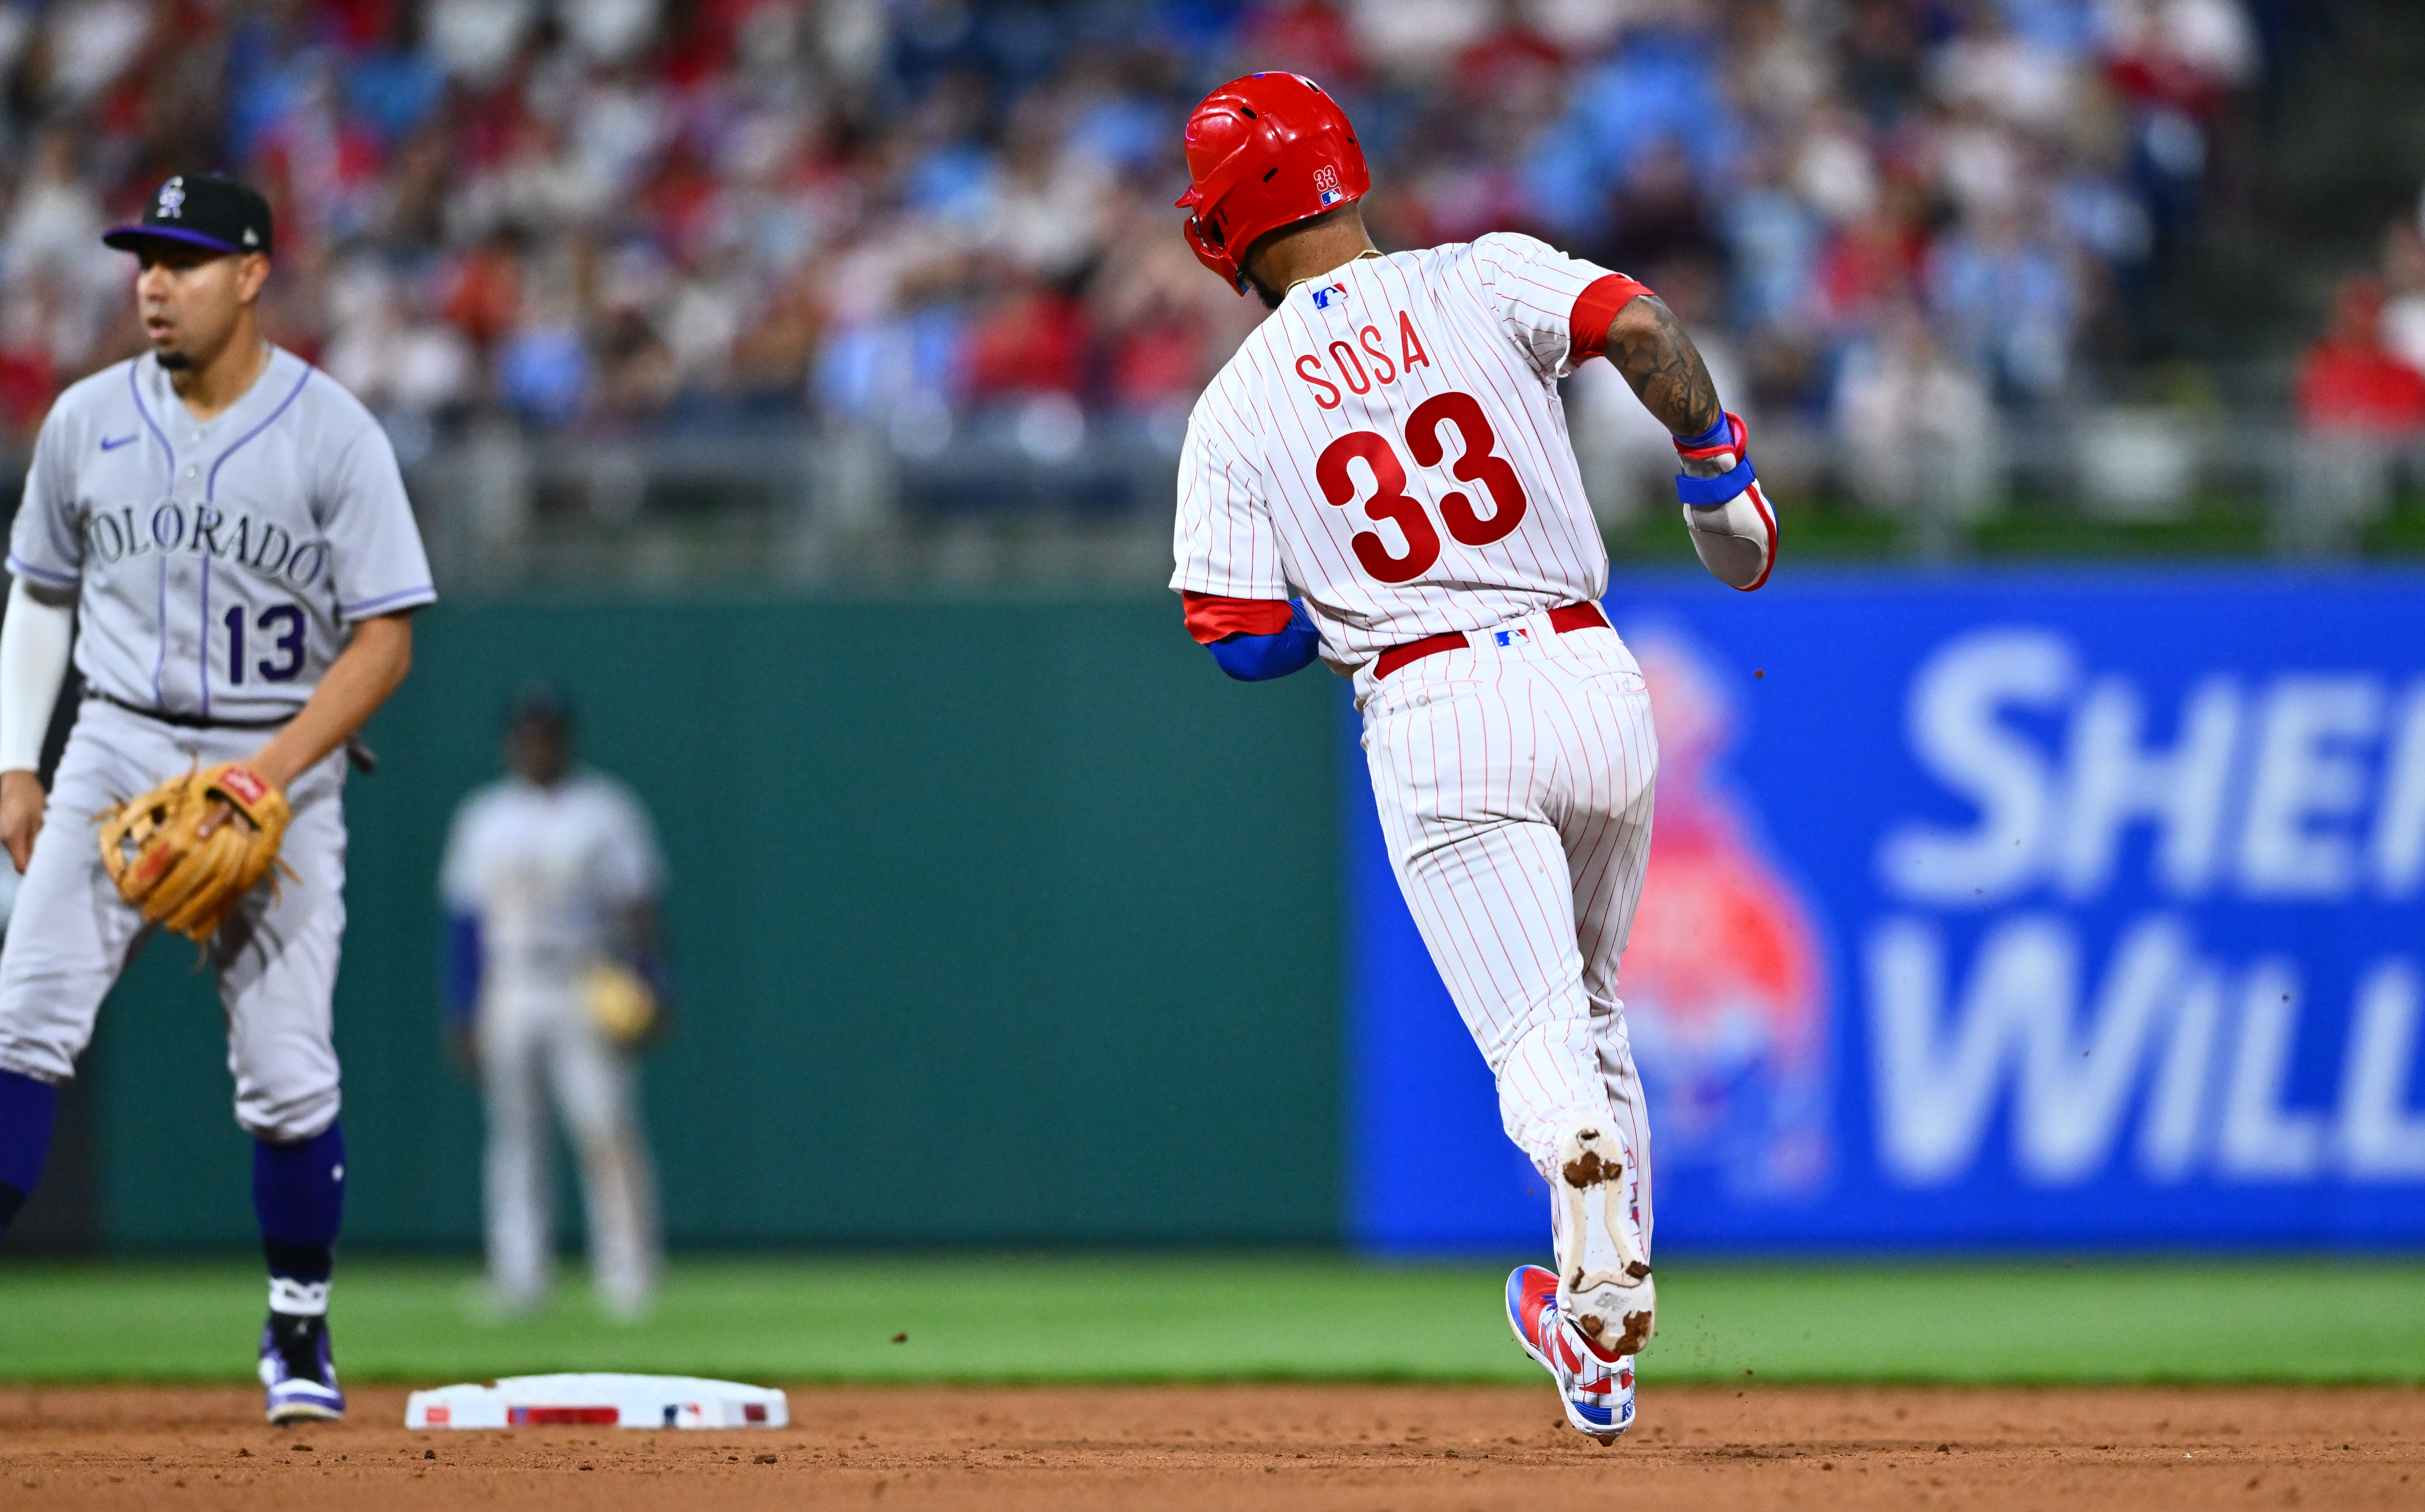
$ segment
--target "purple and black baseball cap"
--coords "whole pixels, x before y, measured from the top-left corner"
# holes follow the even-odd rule
[[[167,179],[147,204],[140,222],[112,228],[101,238],[109,248],[137,252],[147,243],[168,239],[232,254],[272,252],[272,220],[269,203],[255,188],[219,174],[180,174]]]

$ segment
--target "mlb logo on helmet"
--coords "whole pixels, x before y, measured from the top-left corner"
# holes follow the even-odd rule
[[[1238,261],[1264,233],[1355,201],[1370,189],[1370,174],[1350,121],[1315,83],[1293,72],[1268,72],[1238,78],[1210,92],[1189,116],[1183,137],[1190,185],[1176,204],[1191,212],[1182,231],[1198,260],[1244,294],[1252,288]]]

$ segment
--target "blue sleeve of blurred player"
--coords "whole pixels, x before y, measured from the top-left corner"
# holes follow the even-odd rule
[[[1263,635],[1232,635],[1207,647],[1223,671],[1235,680],[1253,682],[1271,680],[1295,673],[1318,659],[1321,639],[1301,600],[1293,600],[1291,621],[1284,630]]]
[[[444,987],[444,1012],[450,1027],[468,1027],[475,1016],[483,969],[481,927],[477,914],[450,912],[446,924]]]

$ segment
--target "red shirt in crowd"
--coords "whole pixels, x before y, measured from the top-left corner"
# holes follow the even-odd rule
[[[2378,333],[2384,297],[2370,280],[2353,279],[2345,282],[2337,298],[2334,330],[2312,346],[2302,360],[2296,389],[2296,409],[2303,426],[2310,432],[2406,436],[2425,433],[2425,376],[2396,358],[2382,346]]]

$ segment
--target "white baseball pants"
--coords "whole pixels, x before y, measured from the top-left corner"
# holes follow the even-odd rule
[[[1370,664],[1356,677],[1368,764],[1388,853],[1409,908],[1441,977],[1496,1080],[1504,1129],[1554,1190],[1558,1141],[1578,1123],[1613,1120],[1634,1154],[1644,1245],[1651,1232],[1648,1132],[1641,1086],[1626,1035],[1616,973],[1639,900],[1648,856],[1657,751],[1646,683],[1634,658],[1613,629],[1593,628],[1559,635],[1544,612],[1469,635],[1472,648],[1431,654],[1377,680]]]
[[[0,1066],[54,1084],[66,1081],[90,1038],[101,1004],[149,929],[136,909],[122,902],[103,866],[93,817],[108,807],[194,767],[250,757],[270,735],[266,729],[181,729],[93,698],[83,703],[55,778],[44,819],[0,950]],[[325,1130],[340,1112],[339,1066],[333,1047],[331,1000],[345,925],[344,755],[337,752],[303,774],[287,792],[293,816],[279,853],[295,877],[257,886],[208,946],[227,1020],[236,1120],[251,1135],[282,1143],[308,1138]]]
[[[595,1289],[608,1310],[629,1315],[648,1304],[659,1267],[660,1247],[652,1164],[637,1109],[634,1057],[611,1042],[592,1020],[577,984],[556,991],[501,991],[485,994],[476,1026],[486,1105],[485,1215],[490,1282],[502,1303],[516,1307],[533,1304],[548,1290],[553,1261],[554,1218],[550,1102],[564,1120],[580,1174]]]

